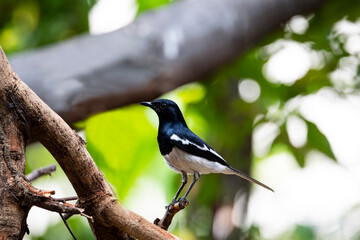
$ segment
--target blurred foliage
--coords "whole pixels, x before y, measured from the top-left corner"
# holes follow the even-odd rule
[[[169,3],[173,2],[175,0],[137,0],[138,10],[138,14],[151,10],[152,10],[159,7],[164,6]]]
[[[143,110],[135,106],[124,109],[106,112],[106,113],[91,117],[85,122],[85,128],[87,143],[87,148],[99,167],[105,175],[115,187],[120,198],[123,199],[127,194],[129,190],[139,176],[149,163],[149,159],[153,159],[158,150],[153,138],[156,133],[154,129],[148,122]]]
[[[51,226],[47,229],[47,230],[44,235],[40,236],[34,236],[30,239],[37,240],[51,240],[68,239],[72,239],[71,235],[66,228],[63,222],[61,221]],[[71,229],[77,238],[78,239],[83,239],[90,240],[95,239],[90,229],[89,228],[87,221],[80,220],[80,217],[76,216],[78,217],[72,217],[72,218],[68,220],[68,223],[71,228]],[[54,217],[56,217],[60,218],[61,217],[54,213]],[[58,234],[61,233],[61,235]]]
[[[316,239],[316,235],[314,229],[311,227],[307,226],[303,226],[299,225],[300,226],[296,226],[296,227],[290,238],[290,239],[297,240],[314,240]]]
[[[60,41],[79,34],[88,31],[88,13],[95,1],[91,0],[69,1],[71,0],[54,0],[50,1],[42,0],[15,1],[8,0],[4,0],[0,2],[1,15],[0,13],[0,44],[6,53],[10,53],[45,45],[51,43]]]
[[[318,239],[316,235],[316,231],[315,230],[312,226],[296,225],[293,230],[291,230],[288,232],[283,234],[279,239],[280,240],[285,240],[289,239],[294,240],[314,240]]]
[[[263,118],[255,123],[255,125],[265,121],[276,122],[279,126],[281,130],[273,145],[286,145],[296,158],[300,166],[304,166],[306,154],[311,150],[315,149],[335,160],[329,143],[326,138],[319,130],[316,125],[304,119],[308,127],[307,144],[301,148],[294,147],[289,141],[288,133],[286,130],[286,121],[290,116],[295,115],[301,117],[296,109],[290,112],[286,108],[286,104],[296,97],[309,95],[314,93],[326,86],[335,87],[329,78],[329,74],[337,68],[340,59],[350,55],[344,50],[340,51],[334,51],[334,43],[339,44],[338,49],[343,49],[343,43],[339,40],[339,35],[333,34],[335,23],[345,18],[353,21],[360,17],[358,10],[360,7],[360,2],[349,0],[341,2],[337,1],[330,1],[314,15],[309,18],[309,22],[310,26],[304,34],[297,34],[287,30],[285,25],[285,32],[279,31],[264,39],[259,45],[264,47],[255,48],[251,50],[234,63],[224,68],[225,74],[231,74],[224,79],[234,79],[247,78],[254,79],[259,83],[261,90],[261,98],[250,106],[252,110],[244,114],[252,114],[252,119],[263,114]],[[266,53],[266,47],[281,39],[310,45],[312,50],[328,54],[323,58],[324,66],[319,69],[310,69],[305,76],[290,86],[283,84],[276,84],[269,81],[264,73],[264,65],[273,54]],[[276,115],[272,111],[272,106],[277,106]]]
[[[333,87],[341,94],[347,94],[350,87],[340,88],[329,78],[329,74],[337,69],[342,58],[351,56],[344,47],[344,37],[334,32],[334,24],[346,17],[350,21],[355,21],[359,16],[360,2],[353,0],[337,1],[333,0],[327,2],[317,13],[308,16],[309,27],[304,34],[296,34],[286,25],[261,41],[258,46],[246,52],[242,57],[223,67],[201,84],[186,85],[162,97],[174,99],[183,110],[188,124],[193,131],[205,139],[233,166],[247,172],[251,171],[252,165],[263,158],[280,151],[289,151],[294,155],[300,166],[305,166],[307,152],[314,150],[321,152],[333,159],[335,158],[328,141],[315,124],[304,118],[296,108],[289,108],[290,104],[295,98],[312,94],[324,87]],[[132,189],[139,182],[138,178],[155,180],[164,191],[167,201],[171,200],[179,185],[181,177],[169,170],[159,154],[156,139],[157,117],[152,111],[140,106],[130,106],[94,116],[81,123],[85,130],[88,150],[119,196],[127,204],[126,200]],[[42,0],[16,1],[0,1],[0,44],[7,53],[20,51],[60,41],[88,30],[87,13],[96,1],[46,1]],[[194,188],[190,197],[191,203],[186,211],[175,219],[171,231],[184,239],[211,239],[214,228],[212,220],[218,208],[225,203],[233,203],[236,192],[248,192],[249,186],[247,182],[227,176],[209,175],[202,178]],[[303,44],[323,57],[323,66],[308,71],[306,75],[292,84],[275,83],[270,81],[264,72],[264,66],[273,55],[267,50],[275,43],[284,40]],[[279,132],[271,144],[272,148],[263,156],[259,157],[252,150],[251,140],[254,129],[261,124],[270,122],[278,125]],[[306,145],[297,148],[291,144],[286,127],[290,116],[297,116],[305,122],[308,130]],[[38,145],[33,145],[28,148],[27,172],[54,162],[50,154]],[[260,96],[255,102],[249,103],[242,100],[239,96],[238,87],[241,79],[254,79],[262,90]],[[276,239],[317,239],[316,228],[300,225]],[[262,239],[261,226],[251,226],[247,229],[234,228],[228,239]],[[31,236],[32,239],[70,239],[63,224],[59,222],[50,226],[43,236]],[[71,218],[69,223],[78,239],[93,239],[89,226],[79,218]],[[137,0],[138,14],[174,2],[169,0]],[[350,89],[355,91],[358,85],[354,84]]]

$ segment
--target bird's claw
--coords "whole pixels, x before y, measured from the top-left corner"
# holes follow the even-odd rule
[[[180,198],[177,200],[173,199],[171,203],[169,205],[165,206],[165,208],[168,214],[171,214],[170,209],[171,211],[171,207],[172,207],[177,203],[179,203],[179,207],[180,209],[184,209],[189,203],[189,201],[185,198]]]
[[[180,209],[184,209],[189,203],[189,201],[185,198],[181,198],[178,200]]]
[[[165,208],[168,214],[171,214],[169,210],[170,210],[170,207],[175,205],[178,201],[175,199],[173,199],[171,203],[169,205],[165,206]]]

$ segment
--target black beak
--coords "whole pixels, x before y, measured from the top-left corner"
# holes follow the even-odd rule
[[[152,109],[153,106],[151,102],[141,102],[138,104],[143,105],[149,107],[151,107]]]

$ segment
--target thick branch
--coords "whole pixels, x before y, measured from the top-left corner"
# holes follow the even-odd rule
[[[79,207],[85,209],[85,213],[93,217],[92,228],[97,239],[118,239],[126,233],[139,239],[177,239],[176,237],[128,210],[124,209],[121,204],[114,200],[114,194],[111,188],[87,151],[85,147],[85,142],[54,112],[42,101],[38,97],[27,85],[23,83],[11,69],[3,51],[0,47],[0,76],[2,76],[0,83],[0,96],[11,94],[12,105],[14,105],[22,120],[26,122],[31,136],[39,140],[50,152],[55,158],[66,174],[78,195],[79,199]],[[19,136],[13,136],[15,140]]]
[[[32,52],[23,53],[10,59],[15,71],[46,103],[69,123],[84,119],[92,114],[147,99],[152,99],[177,87],[186,83],[199,80],[213,72],[221,66],[237,57],[244,51],[294,15],[313,11],[323,0],[184,0],[173,3],[166,8],[140,16],[133,24],[112,33],[95,36],[86,35]]]
[[[25,124],[21,125],[21,113],[14,114],[5,92],[4,88],[2,92],[0,89],[0,239],[21,239],[27,230],[25,222],[28,212],[30,208],[24,204],[21,204],[22,198],[12,191],[22,184],[18,182],[25,170],[25,135],[23,132]],[[0,86],[4,82],[9,80],[10,75],[9,72],[11,69],[9,65],[0,63]],[[0,60],[5,57],[4,53],[0,50]]]

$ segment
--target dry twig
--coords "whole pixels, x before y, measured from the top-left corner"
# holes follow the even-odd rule
[[[160,220],[159,218],[155,219],[154,224],[155,224],[165,230],[167,230],[171,223],[173,218],[177,212],[178,213],[181,210],[185,208],[189,203],[188,201],[184,201],[182,202],[177,202],[173,205],[170,205],[165,213],[163,218]]]
[[[51,164],[51,165],[37,169],[33,171],[27,175],[26,176],[27,179],[31,182],[45,175],[50,175],[51,177],[51,173],[56,171],[56,164]]]
[[[78,200],[78,197],[77,196],[73,196],[71,197],[57,198],[52,198],[55,200],[59,202],[63,202],[64,203],[68,201]]]

